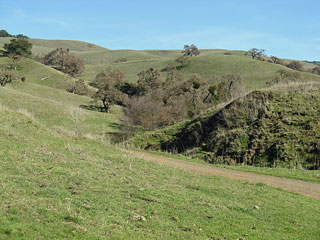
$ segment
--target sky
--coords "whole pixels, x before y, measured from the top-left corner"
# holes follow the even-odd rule
[[[266,49],[266,54],[284,58],[304,60],[320,60],[320,4],[320,0],[163,0],[104,0],[56,0],[52,1],[38,0],[0,0],[0,29],[5,29],[11,34],[23,34],[32,38],[77,40],[91,42],[110,49],[182,49],[185,44],[194,44],[201,49],[215,49],[246,50],[253,48]]]

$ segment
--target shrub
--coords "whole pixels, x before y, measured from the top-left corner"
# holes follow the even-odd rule
[[[297,61],[294,61],[290,62],[288,65],[287,63],[287,67],[292,69],[295,70],[299,71],[303,71],[303,66],[301,62]]]

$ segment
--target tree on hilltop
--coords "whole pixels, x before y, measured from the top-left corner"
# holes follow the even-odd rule
[[[183,53],[184,56],[190,56],[190,57],[199,55],[200,53],[199,49],[193,44],[191,46],[187,45],[184,45],[184,50],[180,53]]]
[[[5,30],[0,30],[0,37],[11,37],[11,35]]]
[[[253,48],[251,49],[246,52],[246,55],[248,55],[253,59],[261,59],[264,55],[265,57],[265,49],[261,49]]]

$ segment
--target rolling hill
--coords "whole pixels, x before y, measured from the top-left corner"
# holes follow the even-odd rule
[[[57,83],[76,80],[31,59],[24,59],[21,70],[15,72],[26,76],[27,82],[0,87],[0,239],[152,239],[317,239],[319,235],[320,215],[319,200],[284,191],[259,183],[250,183],[218,177],[204,176],[157,165],[129,155],[118,146],[110,144],[110,135],[119,131],[122,109],[116,106],[111,109],[111,115],[86,109],[92,98],[72,94],[57,88]],[[152,66],[160,69],[178,57],[180,51],[149,50],[145,51],[123,50],[110,50],[75,41],[32,40],[35,52],[45,53],[58,47],[68,47],[82,57],[86,63],[86,70],[81,77],[88,81],[92,80],[98,72],[109,67],[126,72],[128,80],[136,82],[138,72]],[[254,61],[244,56],[242,51],[233,51],[231,56],[224,55],[225,50],[203,50],[201,55],[193,58],[191,67],[181,71],[187,76],[195,72],[208,79],[212,74],[221,75],[239,71],[243,76],[247,89],[254,89],[262,86],[276,75],[276,71],[285,67],[264,62]],[[275,95],[270,108],[270,118],[265,120],[269,125],[276,117],[280,119],[279,109],[287,109],[291,119],[281,119],[281,124],[288,132],[290,127],[294,127],[294,134],[306,135],[302,141],[308,141],[312,136],[304,132],[318,129],[313,121],[306,122],[307,118],[313,118],[317,113],[318,105],[307,104],[309,112],[303,111],[303,103],[314,100],[318,93],[305,94]],[[253,93],[240,99],[201,116],[188,123],[190,127],[202,125],[220,112],[240,106]],[[162,135],[170,142],[186,123],[184,122],[158,131],[166,131],[160,136],[154,133],[155,144],[162,142]],[[306,80],[319,81],[318,75],[302,73]],[[115,64],[113,60],[125,56],[128,62]],[[0,64],[10,64],[7,58],[0,58]],[[291,104],[298,107],[297,114],[291,110]],[[146,142],[151,138],[147,137],[141,140]],[[303,129],[309,124],[311,129]]]

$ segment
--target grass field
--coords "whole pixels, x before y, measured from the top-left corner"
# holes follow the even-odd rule
[[[52,134],[45,126],[22,114],[2,109],[0,116],[0,152],[1,176],[0,239],[106,239],[237,239],[318,239],[319,235],[320,214],[319,201],[269,187],[262,184],[252,184],[215,177],[208,177],[190,174],[181,171],[163,167],[137,159],[132,158],[115,147],[87,139],[74,139],[61,135]],[[146,221],[133,221],[132,216],[144,216]]]
[[[113,107],[110,114],[87,110],[80,107],[90,105],[91,98],[68,93],[55,87],[59,81],[73,81],[74,79],[29,59],[22,62],[22,69],[18,73],[27,76],[27,83],[0,88],[0,239],[183,239],[253,239],[304,239],[309,240],[320,239],[320,205],[318,200],[287,192],[261,184],[254,184],[217,177],[201,176],[170,168],[161,166],[132,157],[110,143],[109,135],[118,131],[122,109],[118,107]],[[112,51],[82,42],[33,40],[35,52],[44,53],[58,47],[68,47],[82,57],[86,62],[86,70],[81,77],[88,81],[100,71],[109,67],[126,71],[129,81],[137,81],[136,73],[151,66],[160,69],[180,55],[180,51],[160,51],[156,50],[140,51],[126,50]],[[224,55],[225,50],[203,50],[199,57],[193,58],[191,67],[182,71],[187,76],[194,71],[206,77],[239,71],[243,71],[246,87],[260,87],[268,79],[258,74],[257,69],[271,78],[281,66],[254,61],[244,56],[242,51],[233,51],[231,56]],[[268,171],[258,169],[261,173],[279,176],[296,178],[311,181],[317,181],[317,175],[308,175],[301,171],[296,171],[273,169]],[[120,57],[127,57],[129,62],[117,64],[111,62]],[[144,216],[146,221],[133,220],[133,216]],[[317,75],[305,74],[306,78],[319,79]],[[0,58],[0,64],[10,64],[6,58]],[[258,171],[248,168],[239,170]],[[0,38],[0,45],[5,40]],[[251,81],[257,81],[250,85]]]

